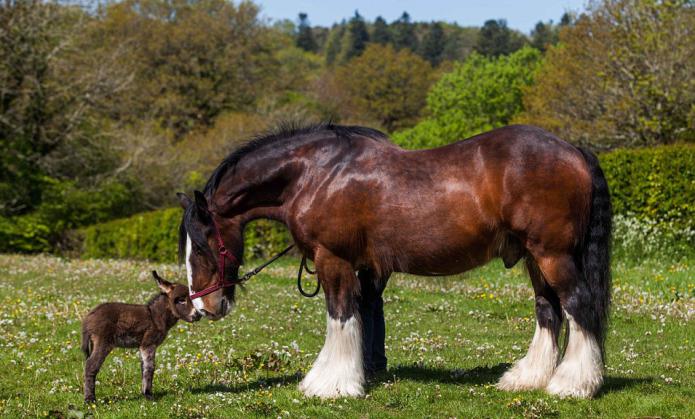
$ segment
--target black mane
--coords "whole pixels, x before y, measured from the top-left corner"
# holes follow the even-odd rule
[[[295,137],[308,135],[324,131],[333,132],[337,138],[350,139],[356,137],[365,137],[380,141],[390,141],[384,133],[374,129],[358,126],[344,126],[326,122],[308,125],[287,122],[281,124],[276,128],[270,131],[252,138],[229,154],[212,173],[203,190],[206,197],[211,196],[217,188],[223,176],[241,160],[241,158],[265,146]],[[191,205],[184,212],[183,219],[179,229],[179,240],[178,247],[179,263],[183,261],[185,253],[187,234],[191,236],[191,241],[201,249],[211,252],[203,233],[194,229],[187,228],[192,222],[194,217],[198,216],[195,205]]]
[[[294,137],[307,135],[323,131],[333,131],[338,138],[352,138],[358,136],[368,137],[377,140],[383,140],[388,141],[388,137],[383,133],[377,130],[365,127],[357,126],[345,126],[333,124],[332,122],[326,122],[309,125],[300,125],[290,122],[280,124],[277,128],[270,131],[252,138],[228,155],[212,173],[203,191],[206,196],[215,191],[224,174],[232,167],[244,156],[270,144]]]

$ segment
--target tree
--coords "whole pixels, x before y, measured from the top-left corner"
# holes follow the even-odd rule
[[[559,25],[562,27],[572,25],[576,19],[575,15],[573,13],[569,12],[565,12],[561,17]]]
[[[420,148],[437,146],[457,141],[494,128],[506,125],[522,110],[522,91],[533,83],[535,71],[539,64],[541,57],[540,52],[530,47],[526,47],[508,56],[490,58],[474,53],[464,62],[457,64],[453,70],[443,76],[432,88],[427,96],[427,109],[430,116],[411,129],[396,133],[393,137],[396,142],[408,148]]]
[[[117,44],[111,51],[95,50],[84,51],[89,45],[88,38],[81,31],[92,24],[92,19],[79,9],[64,7],[55,4],[29,0],[10,2],[0,6],[0,133],[0,217],[29,213],[42,203],[44,192],[63,180],[72,179],[86,186],[98,176],[108,172],[118,163],[110,146],[104,117],[113,110],[108,99],[118,98],[120,93],[130,82],[129,70],[122,64],[123,54]]]
[[[570,141],[600,149],[618,146],[641,146],[695,138],[693,122],[695,118],[695,33],[691,30],[695,25],[695,9],[689,1],[649,2],[634,0],[605,0],[591,8],[589,13],[561,31],[559,45],[549,49],[535,86],[529,89],[524,98],[526,112],[517,120],[542,126]]]
[[[371,41],[378,44],[384,45],[391,42],[391,38],[388,25],[386,21],[379,15],[375,20],[373,25],[371,37]]]
[[[544,53],[548,46],[556,44],[558,39],[557,28],[551,23],[553,22],[546,23],[539,21],[535,26],[531,33],[531,46],[543,52]]]
[[[296,39],[296,43],[297,47],[309,52],[316,52],[318,47],[316,42],[314,38],[312,29],[308,20],[308,15],[305,13],[299,13],[299,22],[297,35]]]
[[[375,119],[389,131],[412,124],[418,116],[425,103],[425,96],[431,80],[431,66],[424,60],[408,50],[396,51],[389,45],[370,44],[362,55],[338,69],[338,79],[356,107],[364,112],[368,118]]]
[[[342,44],[342,40],[345,34],[345,23],[344,21],[340,23],[342,24],[334,25],[329,34],[326,42],[325,53],[326,65],[331,66],[338,61],[341,50]]]
[[[259,23],[257,6],[250,2],[241,2],[237,6],[224,0],[181,2],[154,0],[128,0],[118,3],[111,3],[100,11],[98,27],[91,36],[102,43],[99,47],[104,48],[121,43],[124,38],[138,47],[128,48],[129,60],[135,67],[134,94],[125,100],[118,119],[136,122],[144,117],[158,120],[162,129],[167,130],[176,141],[192,130],[211,126],[216,116],[223,112],[246,110],[253,107],[258,97],[275,89],[273,71],[277,64],[274,58],[274,51],[287,45],[277,40],[278,35]]]
[[[445,32],[445,45],[442,54],[442,60],[457,61],[463,61],[473,52],[478,38],[479,28],[473,27],[461,27],[457,25],[447,24],[444,26]]]
[[[493,57],[510,54],[523,46],[526,40],[523,36],[517,32],[510,30],[507,26],[507,22],[503,19],[491,20],[486,21],[480,30],[476,47],[476,51],[481,54],[486,56]]]
[[[442,56],[446,43],[444,31],[441,22],[435,22],[430,25],[428,32],[425,35],[421,46],[421,50],[420,54],[434,66],[438,65],[442,58]]]
[[[369,41],[369,36],[365,22],[361,15],[356,10],[354,15],[347,24],[347,29],[343,37],[341,52],[341,62],[346,62],[355,57],[361,55]]]
[[[412,51],[417,51],[418,47],[418,40],[415,31],[415,25],[411,22],[410,15],[404,11],[400,18],[391,24],[391,37],[394,47],[398,50],[405,48],[409,49]]]

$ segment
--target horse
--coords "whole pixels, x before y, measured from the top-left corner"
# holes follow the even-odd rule
[[[537,127],[519,125],[503,127],[440,148],[406,151],[390,141],[384,133],[366,127],[319,124],[310,126],[285,128],[253,139],[229,154],[213,172],[202,192],[196,190],[193,198],[178,194],[184,210],[179,235],[179,255],[185,262],[191,296],[199,312],[216,321],[232,310],[238,268],[243,262],[243,229],[248,222],[264,217],[286,225],[300,253],[313,261],[326,300],[327,328],[324,346],[298,387],[305,395],[329,398],[364,395],[363,328],[359,313],[365,302],[380,293],[394,271],[425,276],[456,275],[500,257],[508,269],[524,258],[535,296],[536,329],[527,353],[502,375],[497,388],[509,391],[540,389],[561,397],[591,398],[603,383],[604,349],[611,288],[610,260],[611,204],[608,185],[595,154],[574,146]],[[563,356],[557,341],[566,318],[568,336]]]

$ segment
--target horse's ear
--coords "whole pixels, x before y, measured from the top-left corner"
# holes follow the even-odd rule
[[[181,192],[177,192],[176,195],[182,208],[186,209],[192,204],[192,200],[185,194]]]
[[[169,293],[173,288],[173,284],[168,281],[167,281],[160,277],[156,271],[152,271],[152,274],[157,284],[161,291],[165,293]]]
[[[202,210],[205,213],[209,212],[207,199],[205,197],[203,193],[197,190],[194,193],[195,202],[198,209]]]

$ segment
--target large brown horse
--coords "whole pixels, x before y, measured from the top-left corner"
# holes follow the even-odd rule
[[[362,336],[359,306],[383,287],[393,271],[432,276],[458,274],[500,256],[508,268],[524,258],[536,296],[536,331],[527,354],[500,378],[499,389],[512,390],[541,388],[561,396],[592,397],[603,382],[603,346],[610,295],[610,260],[611,206],[607,184],[595,156],[558,139],[546,131],[530,126],[508,126],[436,149],[413,151],[401,149],[376,130],[327,124],[298,129],[287,129],[253,140],[232,153],[215,170],[202,193],[196,192],[194,201],[180,195],[185,210],[181,230],[180,251],[185,260],[192,294],[224,280],[235,280],[243,255],[243,230],[246,223],[257,218],[275,219],[287,226],[299,250],[314,262],[325,294],[328,316],[326,342],[313,366],[299,386],[305,394],[323,397],[354,396],[363,394]],[[226,315],[234,302],[234,286],[194,299],[197,309],[214,320]],[[569,338],[563,360],[559,359],[558,337],[564,317],[568,320]],[[222,242],[231,256],[218,260]]]

